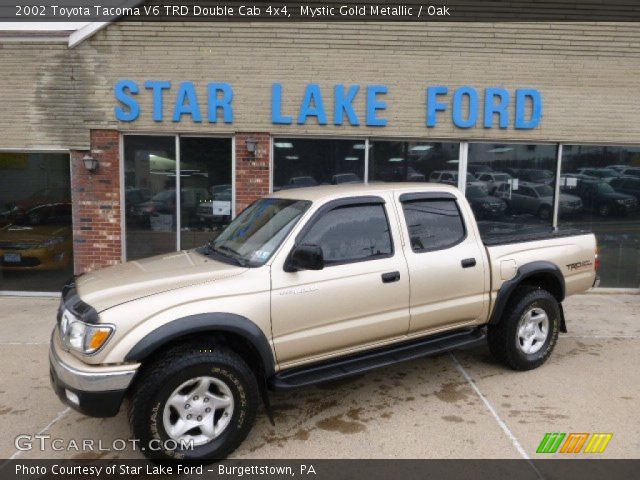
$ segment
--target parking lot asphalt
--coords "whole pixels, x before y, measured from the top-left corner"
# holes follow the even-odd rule
[[[535,451],[546,432],[613,433],[612,438],[604,453],[579,455],[603,458],[640,458],[640,295],[587,294],[569,298],[564,304],[569,332],[561,335],[550,361],[537,370],[515,373],[492,361],[486,346],[393,365],[352,379],[272,395],[276,426],[272,427],[263,411],[259,414],[255,427],[232,457],[252,459],[315,458],[542,458]],[[0,373],[0,458],[141,458],[141,454],[113,440],[130,438],[125,409],[115,418],[99,419],[85,417],[62,405],[49,386],[47,350],[58,300],[51,298],[0,297],[0,358],[3,367]],[[14,439],[21,434],[46,436],[63,450],[54,450],[49,440],[43,452],[34,441],[32,451],[17,451]],[[76,451],[71,440],[80,443],[85,439],[94,440],[94,451]]]

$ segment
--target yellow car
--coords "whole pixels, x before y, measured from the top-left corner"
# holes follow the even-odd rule
[[[67,203],[41,205],[28,211],[24,219],[9,225],[0,228],[0,260],[3,270],[53,270],[68,267],[72,261],[72,251],[73,247],[71,221],[71,205]]]

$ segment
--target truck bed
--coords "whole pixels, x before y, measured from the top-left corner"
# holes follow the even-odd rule
[[[511,225],[505,224],[486,226],[482,224],[486,222],[479,222],[478,226],[481,234],[481,238],[485,246],[495,246],[514,243],[518,243],[558,238],[587,234],[591,232],[582,229],[567,227],[560,227],[555,229],[551,227],[525,227],[521,225]]]

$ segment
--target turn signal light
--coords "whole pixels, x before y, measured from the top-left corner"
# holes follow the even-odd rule
[[[102,346],[109,336],[111,332],[108,330],[99,330],[94,332],[89,342],[89,350],[97,350]]]

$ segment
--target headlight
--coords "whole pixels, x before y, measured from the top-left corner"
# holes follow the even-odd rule
[[[619,204],[624,204],[625,202],[625,200],[623,199],[616,199],[616,202]]]
[[[88,324],[78,319],[67,310],[65,310],[62,315],[60,323],[60,333],[62,341],[66,347],[84,354],[92,354],[99,350],[107,341],[113,333],[115,329],[112,325],[100,324]]]
[[[57,236],[48,239],[42,242],[39,247],[42,248],[48,248],[53,246],[64,242],[64,238],[59,236]]]

